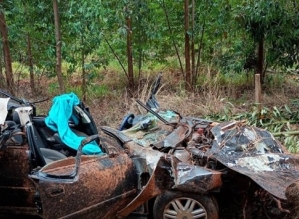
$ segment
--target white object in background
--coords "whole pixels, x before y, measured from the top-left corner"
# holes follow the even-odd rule
[[[30,116],[33,112],[33,108],[30,106],[26,106],[24,107],[17,107],[19,108],[15,109],[15,112],[17,112],[19,116],[21,125],[25,125],[29,122],[31,121]]]
[[[8,113],[7,108],[8,102],[10,98],[0,98],[0,125],[4,125],[4,123]]]

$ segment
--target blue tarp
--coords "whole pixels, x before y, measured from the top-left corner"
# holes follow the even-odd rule
[[[52,106],[50,110],[48,115],[45,120],[46,125],[52,130],[58,132],[60,139],[61,137],[62,142],[71,148],[77,150],[81,142],[85,137],[77,136],[70,128],[68,123],[70,119],[72,121],[76,124],[79,122],[77,117],[73,113],[73,108],[81,102],[75,93],[71,93],[69,94],[65,94],[55,97],[52,102]],[[98,146],[96,142],[92,142],[83,147],[83,154],[101,154],[103,153],[99,146]]]

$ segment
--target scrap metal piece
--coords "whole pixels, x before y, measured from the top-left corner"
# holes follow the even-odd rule
[[[157,144],[161,143],[165,139],[167,135],[171,134],[174,128],[174,124],[178,124],[180,118],[178,114],[172,111],[162,111],[164,112],[159,112],[159,114],[155,113],[155,114],[148,113],[138,122],[132,127],[126,130],[122,131],[123,134],[126,135],[134,141],[143,146],[148,146]],[[167,125],[164,124],[159,121],[161,120],[157,118],[157,115],[165,120],[164,122],[167,121]],[[168,125],[171,124],[170,126]]]
[[[191,164],[183,163],[175,157],[171,155],[165,155],[160,157],[150,178],[146,185],[134,200],[125,207],[125,208],[118,212],[118,218],[123,218],[127,216],[135,209],[143,203],[160,194],[164,191],[173,189],[178,190],[185,192],[190,192],[205,193],[213,189],[219,188],[222,184],[221,177],[221,173],[216,171],[211,171]],[[145,159],[147,158],[145,155]]]
[[[139,157],[144,159],[148,170],[150,174],[154,171],[160,159],[161,156],[162,158],[165,154],[159,151],[155,150],[154,150],[150,147],[143,147],[139,145],[133,141],[131,141],[126,144],[125,145],[129,154],[133,157]]]
[[[249,177],[267,191],[273,195],[281,199],[286,200],[285,192],[288,186],[293,182],[299,179],[299,161],[297,157],[293,155],[284,153],[282,145],[274,138],[272,134],[265,130],[256,127],[248,126],[243,123],[234,122],[232,123],[223,123],[216,126],[211,130],[215,138],[211,149],[206,153],[207,157],[213,157],[226,166],[233,170]]]
[[[131,141],[124,145],[128,149],[128,153],[133,157],[139,157],[140,161],[138,162],[144,161],[145,165],[144,173],[148,171],[151,173],[151,177],[146,185],[134,200],[118,213],[118,217],[121,218],[125,217],[144,202],[160,194],[164,191],[173,189],[188,192],[206,193],[211,190],[218,188],[222,185],[221,176],[221,172],[209,170],[192,164],[182,162],[174,156],[169,154],[168,155],[148,147],[142,147],[132,141]],[[141,167],[143,165],[137,165]]]
[[[203,194],[214,189],[218,188],[222,185],[222,181],[221,177],[222,173],[218,171],[215,171],[208,169],[195,165],[190,164],[188,163],[180,162],[176,160],[176,162],[173,162],[173,168],[172,168],[175,172],[175,185],[171,188],[186,192],[192,192],[199,193]]]
[[[154,143],[153,145],[158,148],[167,147],[175,148],[176,147],[191,134],[192,129],[189,125],[185,124],[181,124],[183,125],[180,125],[175,129],[161,141],[157,143]]]
[[[117,213],[118,218],[123,218],[127,216],[143,203],[160,194],[164,191],[164,190],[172,188],[171,187],[174,183],[172,178],[169,173],[171,167],[166,163],[164,158],[160,158],[155,169],[148,182],[146,185],[134,200],[133,200],[123,209]]]
[[[105,133],[110,136],[114,137],[119,140],[123,143],[124,143],[128,142],[132,140],[131,138],[124,134],[120,131],[107,126],[102,126],[101,129]]]

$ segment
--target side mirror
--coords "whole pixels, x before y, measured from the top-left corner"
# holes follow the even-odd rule
[[[93,135],[88,137],[87,137],[81,141],[81,143],[77,151],[77,154],[75,158],[75,167],[73,172],[69,174],[65,175],[60,175],[50,174],[39,171],[34,173],[30,175],[31,178],[41,180],[54,182],[65,183],[72,183],[78,180],[80,168],[82,151],[83,147],[87,144],[95,140],[99,139],[99,135]]]

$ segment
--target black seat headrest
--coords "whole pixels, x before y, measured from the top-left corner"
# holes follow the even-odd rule
[[[17,124],[13,121],[7,120],[6,119],[5,124],[8,126],[6,127],[11,127]]]
[[[13,112],[13,121],[17,124],[21,124],[20,119],[20,118],[17,112],[15,112],[17,111]]]

